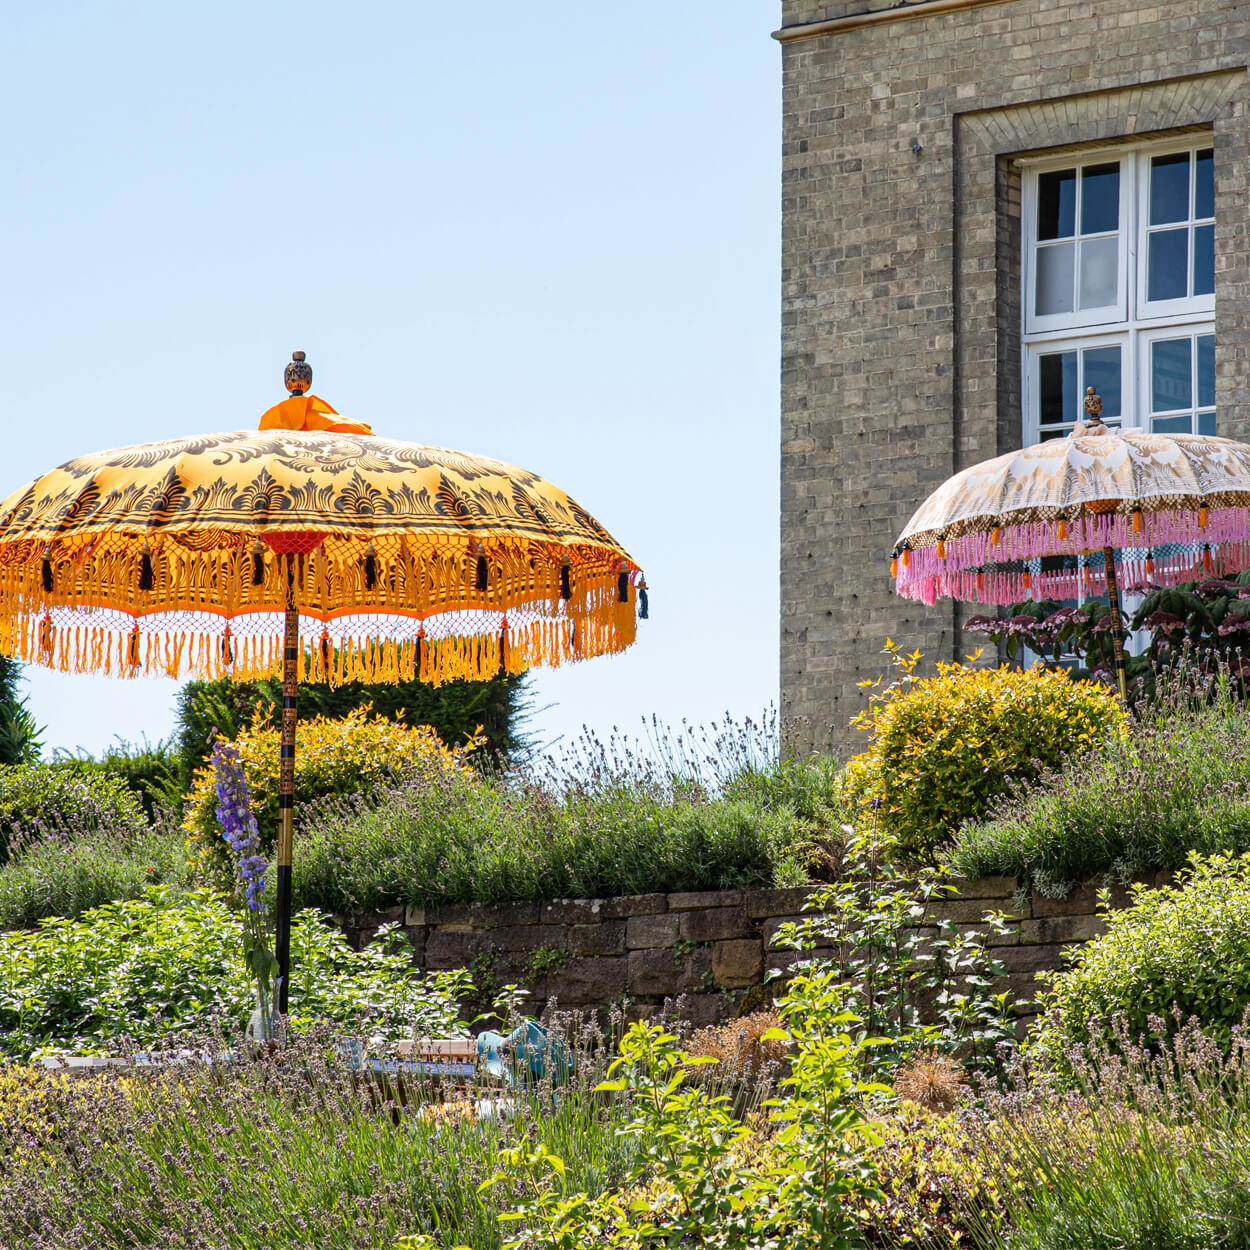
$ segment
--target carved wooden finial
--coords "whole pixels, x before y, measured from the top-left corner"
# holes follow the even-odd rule
[[[292,362],[286,365],[284,372],[284,382],[287,390],[292,394],[304,394],[310,389],[312,378],[312,367],[306,363],[306,353],[300,349],[292,353]]]

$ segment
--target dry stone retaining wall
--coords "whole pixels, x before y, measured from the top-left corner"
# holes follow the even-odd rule
[[[526,1009],[537,1014],[554,998],[562,1008],[593,1009],[624,1002],[632,1017],[652,1014],[668,999],[682,998],[683,1013],[698,1027],[734,1015],[748,991],[762,984],[768,971],[785,971],[799,956],[776,943],[782,924],[801,918],[812,889],[796,888],[660,893],[606,899],[396,908],[381,914],[339,918],[356,946],[368,941],[384,921],[399,922],[413,944],[415,962],[430,970],[470,967],[478,988],[486,993],[511,982],[523,985],[531,992]],[[963,927],[977,927],[988,910],[1012,914],[1014,932],[987,938],[1008,972],[1010,994],[1019,1015],[1032,1014],[1038,972],[1060,967],[1063,951],[1102,932],[1095,884],[1079,886],[1063,901],[1033,894],[1018,900],[1015,878],[997,877],[959,884],[959,894],[931,906],[932,919],[945,918]],[[1111,905],[1122,906],[1128,895],[1115,889]]]

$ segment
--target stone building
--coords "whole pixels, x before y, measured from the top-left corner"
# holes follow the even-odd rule
[[[864,705],[857,681],[882,672],[880,649],[887,633],[933,660],[963,656],[975,641],[960,628],[976,607],[943,600],[932,610],[894,596],[888,571],[892,541],[917,505],[943,478],[977,461],[1066,431],[1086,385],[1098,387],[1108,424],[1250,437],[1250,131],[1247,117],[1250,5],[1229,0],[1073,0],[784,0],[780,40],[784,72],[781,658],[783,710],[848,749],[847,719]]]

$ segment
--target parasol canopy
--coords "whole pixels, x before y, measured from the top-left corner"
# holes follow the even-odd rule
[[[941,596],[993,604],[1015,603],[1029,598],[1060,599],[1115,589],[1117,560],[1106,552],[1119,552],[1120,579],[1170,584],[1211,573],[1250,566],[1250,447],[1224,438],[1186,434],[1110,433],[1098,420],[1087,432],[1038,444],[977,464],[951,477],[921,504],[899,537],[893,559],[898,593],[931,605]]]
[[[0,502],[0,652],[71,672],[247,678],[281,671],[284,612],[293,596],[301,615],[300,679],[350,681],[478,679],[622,650],[634,641],[639,567],[603,526],[563,491],[532,473],[491,459],[339,429],[277,427],[174,439],[75,457]]]

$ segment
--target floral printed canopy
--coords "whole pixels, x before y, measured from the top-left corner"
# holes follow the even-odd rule
[[[1062,599],[1106,589],[1104,550],[1115,549],[1134,580],[1168,584],[1209,573],[1250,567],[1250,446],[1216,437],[1125,432],[1054,439],[977,464],[951,477],[921,505],[900,535],[893,560],[898,593],[931,604],[941,595],[986,603],[1014,603],[1030,597]]]
[[[276,673],[281,665],[282,615],[292,591],[302,622],[300,677],[357,680],[477,678],[621,650],[634,640],[640,578],[637,564],[597,521],[563,491],[529,472],[489,459],[353,432],[369,428],[342,421],[338,428],[273,428],[176,439],[77,457],[0,501],[0,651],[66,670],[211,676]]]

